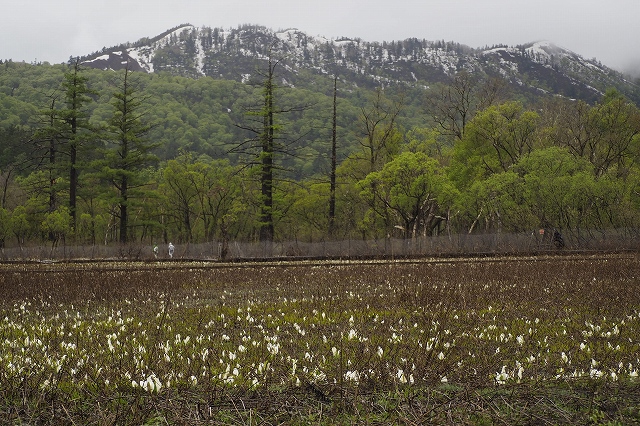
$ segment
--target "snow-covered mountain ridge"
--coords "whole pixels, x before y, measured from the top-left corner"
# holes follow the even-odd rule
[[[514,47],[506,46],[478,49],[452,42],[419,40],[415,38],[389,42],[369,42],[359,39],[315,37],[296,29],[276,31],[260,26],[245,25],[234,29],[200,28],[187,24],[170,30],[152,39],[142,39],[135,43],[112,48],[86,56],[83,60],[87,66],[104,69],[121,69],[128,63],[135,69],[150,73],[165,72],[195,78],[206,76],[244,81],[251,78],[260,67],[260,62],[270,56],[282,60],[282,83],[294,86],[305,83],[305,75],[338,75],[345,81],[361,87],[395,84],[406,84],[418,87],[426,87],[439,82],[446,82],[457,72],[464,70],[482,76],[502,76],[516,91],[533,96],[552,94],[594,102],[610,87],[614,87],[636,102],[640,104],[640,87],[627,79],[622,74],[599,63],[545,41]]]

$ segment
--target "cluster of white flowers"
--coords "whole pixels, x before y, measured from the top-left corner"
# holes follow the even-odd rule
[[[119,309],[108,308],[98,309],[66,306],[62,309],[36,309],[35,302],[19,302],[0,322],[0,361],[9,381],[29,375],[45,378],[38,384],[43,390],[55,387],[63,374],[75,383],[99,383],[107,387],[125,386],[152,393],[159,393],[173,386],[204,386],[211,381],[229,386],[249,386],[255,388],[276,381],[287,385],[321,381],[358,383],[371,379],[409,385],[426,381],[454,382],[465,374],[484,374],[483,379],[500,385],[519,382],[526,379],[584,377],[600,380],[637,380],[640,362],[632,353],[637,344],[634,332],[640,325],[640,316],[634,315],[615,320],[602,318],[586,321],[567,318],[554,323],[536,318],[505,318],[497,308],[462,311],[426,319],[423,311],[397,313],[392,309],[372,308],[363,304],[362,313],[353,309],[334,311],[330,303],[315,306],[303,297],[289,297],[276,307],[242,299],[245,305],[234,309],[227,301],[237,296],[226,290],[221,308],[198,311],[199,319],[192,324],[175,313],[181,309],[192,313],[196,297],[170,304],[149,300],[129,300]],[[477,364],[487,357],[498,363],[488,371]],[[360,301],[363,297],[357,290],[349,289],[347,298]],[[383,289],[368,289],[373,294],[385,294]],[[138,312],[148,312],[146,322]],[[335,300],[346,295],[336,292]]]
[[[134,380],[131,381],[131,385],[135,388],[138,387],[148,392],[154,392],[158,393],[163,388],[162,384],[156,375],[152,373],[143,380],[137,382]]]

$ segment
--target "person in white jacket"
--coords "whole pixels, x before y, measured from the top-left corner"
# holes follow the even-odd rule
[[[174,253],[174,249],[175,249],[174,245],[170,242],[168,246],[168,249],[169,257],[172,258]]]

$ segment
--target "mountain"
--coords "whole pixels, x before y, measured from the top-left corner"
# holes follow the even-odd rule
[[[624,75],[605,66],[596,60],[588,60],[578,54],[544,41],[512,47],[505,46],[477,49],[453,42],[419,40],[415,38],[389,42],[369,42],[356,38],[335,38],[314,37],[296,29],[276,31],[260,26],[245,25],[234,29],[198,28],[186,23],[151,39],[146,38],[85,56],[82,60],[86,66],[102,69],[121,69],[128,63],[136,69],[150,73],[164,72],[195,78],[204,76],[239,81],[248,81],[255,75],[261,64],[269,55],[282,61],[281,75],[283,84],[291,86],[304,86],[313,81],[314,76],[338,74],[344,81],[359,87],[400,84],[418,88],[425,88],[437,83],[446,83],[457,72],[464,70],[482,77],[502,77],[515,92],[531,99],[546,95],[557,95],[594,102],[600,98],[606,90],[613,87],[640,105],[640,86],[627,79]]]

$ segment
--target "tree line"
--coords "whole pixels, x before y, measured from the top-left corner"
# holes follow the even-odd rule
[[[351,238],[411,238],[449,233],[525,232],[552,227],[574,237],[616,228],[636,233],[640,216],[640,112],[637,106],[612,89],[595,104],[549,96],[534,103],[513,97],[499,78],[479,78],[461,71],[447,84],[435,86],[418,94],[393,87],[352,94],[338,75],[325,82],[323,96],[278,85],[279,60],[270,58],[250,84],[190,80],[172,76],[156,77],[125,71],[108,73],[110,83],[90,78],[97,71],[84,69],[79,60],[70,60],[59,81],[49,81],[50,90],[36,93],[37,107],[14,95],[25,83],[6,72],[0,97],[0,182],[3,188],[0,209],[0,243],[5,244],[77,243],[90,244],[223,241],[321,241]],[[163,100],[180,95],[188,99],[200,98],[177,111],[163,109]],[[153,79],[161,79],[166,91],[158,95],[152,91]],[[198,112],[209,105],[213,115]]]

